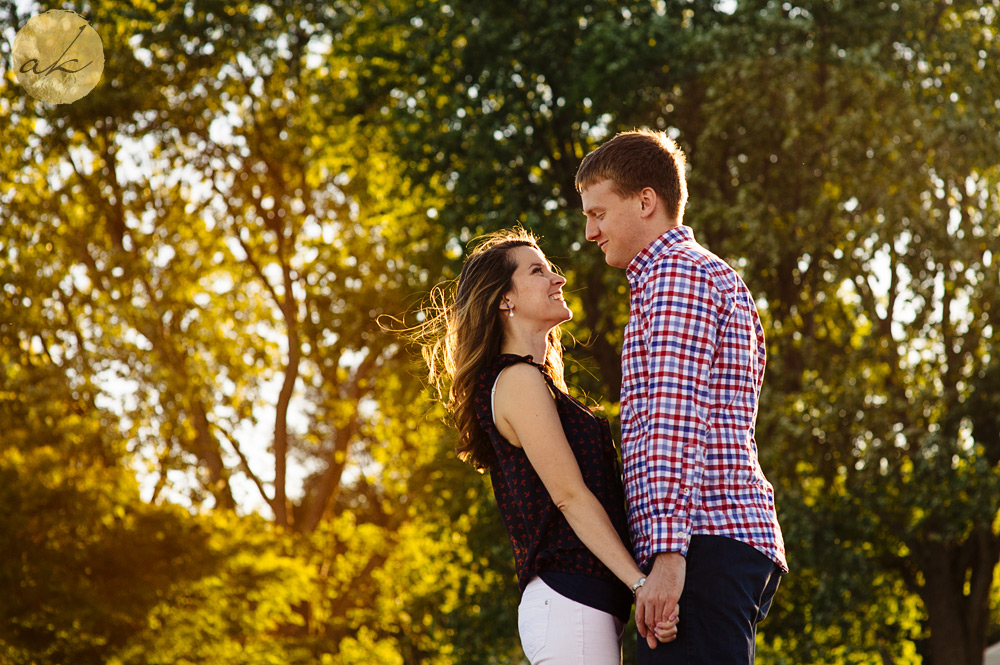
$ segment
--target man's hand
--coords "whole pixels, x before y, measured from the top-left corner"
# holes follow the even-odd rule
[[[652,650],[657,646],[656,630],[657,624],[669,623],[673,616],[683,590],[686,573],[686,560],[679,552],[659,553],[655,559],[652,569],[636,596],[635,622],[640,635],[646,640]]]

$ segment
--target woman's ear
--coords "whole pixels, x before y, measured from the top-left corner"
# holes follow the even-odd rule
[[[501,299],[499,307],[500,313],[505,315],[508,317],[513,317],[514,308],[515,306],[513,302],[509,300],[508,295],[504,295]]]

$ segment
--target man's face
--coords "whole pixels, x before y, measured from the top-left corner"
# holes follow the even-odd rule
[[[586,218],[586,239],[597,243],[605,255],[606,261],[609,265],[620,268],[627,268],[631,261],[646,245],[642,231],[642,203],[641,196],[624,199],[614,192],[610,180],[603,180],[585,188],[581,193],[583,211]]]

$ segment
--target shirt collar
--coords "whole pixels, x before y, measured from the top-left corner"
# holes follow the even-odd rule
[[[639,281],[646,269],[653,260],[664,252],[673,244],[694,240],[693,232],[691,228],[683,225],[679,225],[668,230],[657,238],[635,256],[627,268],[626,272],[630,285],[634,289],[639,285]]]

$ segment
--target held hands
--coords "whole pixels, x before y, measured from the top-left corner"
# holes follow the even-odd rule
[[[679,600],[684,584],[686,572],[686,559],[677,552],[657,554],[652,570],[642,587],[637,590],[635,617],[638,632],[647,642],[651,649],[655,648],[658,642],[667,642],[676,638],[679,618]]]
[[[657,623],[652,631],[647,630],[644,625],[640,630],[640,634],[645,638],[650,649],[655,649],[658,643],[665,643],[677,639],[680,607],[678,603],[674,608],[673,612],[663,621]],[[643,592],[639,591],[637,595],[637,603],[638,601],[638,596]]]
[[[672,641],[677,638],[679,618],[679,604],[675,606],[674,610],[665,622],[658,623],[653,631],[655,635],[655,640],[664,643]],[[650,646],[655,649],[655,643]],[[649,643],[649,637],[646,642]]]

